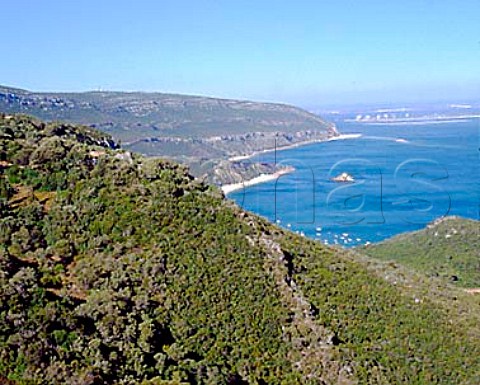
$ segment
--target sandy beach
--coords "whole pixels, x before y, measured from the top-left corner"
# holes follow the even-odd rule
[[[223,185],[221,188],[224,194],[226,195],[232,192],[240,190],[247,187],[262,183],[273,181],[284,175],[296,170],[292,167],[287,167],[275,173],[271,174],[262,174],[259,176],[243,182],[239,183]]]

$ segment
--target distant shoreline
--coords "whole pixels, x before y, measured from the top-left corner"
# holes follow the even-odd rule
[[[360,138],[362,134],[357,133],[355,134],[343,134],[325,139],[318,139],[296,143],[296,144],[285,146],[275,149],[271,149],[260,151],[247,155],[236,156],[228,159],[232,162],[249,159],[261,154],[272,152],[276,150],[281,151],[291,149],[310,144],[317,143],[341,140],[344,140]],[[232,192],[240,190],[244,188],[278,179],[281,176],[291,173],[295,171],[294,167],[289,166],[279,171],[271,174],[264,174],[241,183],[229,184],[221,186],[222,191],[226,195]]]
[[[300,142],[290,145],[269,149],[254,152],[250,154],[246,155],[233,156],[228,159],[229,161],[233,162],[250,159],[261,154],[269,153],[276,151],[281,151],[296,148],[310,144],[326,142],[340,140],[354,139],[358,138],[362,136],[362,134],[341,134],[337,136],[331,137],[324,139],[316,139],[305,141]]]
[[[453,123],[459,123],[470,122],[474,119],[480,118],[480,115],[471,115],[467,116],[461,116],[457,117],[425,119],[419,118],[401,119],[378,120],[365,121],[352,119],[346,119],[345,122],[348,123],[354,123],[364,125],[424,125],[440,124]]]

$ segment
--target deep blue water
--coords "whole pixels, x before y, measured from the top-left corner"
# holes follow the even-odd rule
[[[257,156],[254,161],[271,162],[292,165],[297,169],[294,173],[282,176],[276,181],[253,186],[228,195],[241,206],[285,227],[326,243],[347,246],[376,242],[400,233],[421,228],[433,220],[444,215],[457,215],[479,220],[480,204],[480,119],[467,122],[446,123],[440,124],[371,126],[346,123],[338,126],[342,133],[362,133],[362,138],[313,144],[297,148]],[[330,178],[346,171],[356,179],[354,184],[342,184],[332,182]],[[398,142],[399,137],[407,142]]]

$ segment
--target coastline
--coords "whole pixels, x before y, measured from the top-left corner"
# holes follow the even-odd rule
[[[226,195],[235,191],[241,190],[247,187],[253,186],[254,185],[263,183],[273,181],[284,175],[291,173],[295,171],[294,167],[289,166],[272,174],[262,174],[259,176],[246,181],[240,183],[230,184],[225,185],[221,186],[222,192]]]
[[[299,142],[291,145],[268,149],[260,151],[257,151],[247,155],[240,155],[231,157],[227,160],[233,162],[250,159],[258,155],[272,152],[277,151],[281,151],[295,148],[311,144],[318,143],[333,141],[341,140],[354,139],[358,138],[362,136],[362,134],[357,133],[355,134],[341,134],[337,136],[331,137],[324,139],[315,139],[307,141]]]
[[[284,146],[274,149],[276,148],[259,151],[246,155],[235,156],[228,159],[231,162],[239,161],[253,158],[258,155],[276,151],[276,150],[281,151],[295,148],[306,145],[317,143],[341,140],[358,139],[363,135],[359,133],[354,133],[352,134],[340,134],[340,135],[324,139],[318,139],[296,143],[288,146]],[[295,171],[294,167],[290,166],[272,174],[264,174],[241,183],[230,184],[222,185],[221,188],[224,194],[227,195],[235,191],[258,184],[269,182],[277,179],[281,176]]]
[[[472,114],[470,115],[465,115],[446,117],[428,118],[430,117],[406,118],[391,119],[379,120],[366,120],[346,119],[345,122],[350,123],[355,123],[365,125],[428,125],[432,124],[455,123],[460,123],[473,121],[471,120],[480,118],[480,114]]]
[[[438,125],[452,123],[464,123],[471,122],[471,119],[457,119],[453,120],[442,120],[432,121],[434,120],[426,121],[421,121],[407,122],[403,121],[393,122],[358,122],[363,125],[380,126],[403,126],[408,125],[412,126],[427,125]]]

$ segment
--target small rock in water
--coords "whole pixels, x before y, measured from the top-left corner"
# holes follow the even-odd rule
[[[335,177],[331,178],[332,181],[339,183],[353,182],[355,181],[353,177],[349,174],[345,172],[343,172],[343,173]]]

